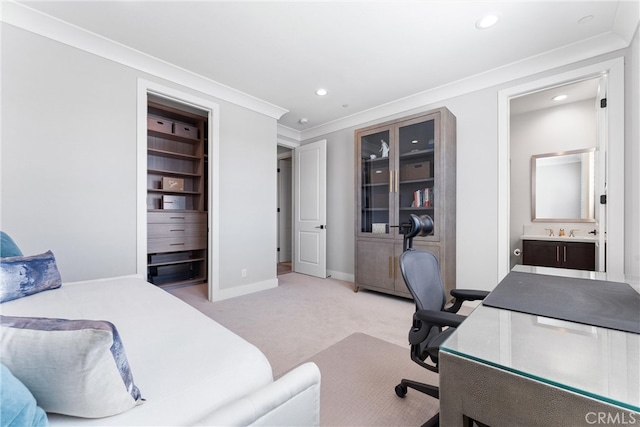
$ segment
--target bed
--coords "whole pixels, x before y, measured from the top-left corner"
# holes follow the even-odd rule
[[[175,425],[319,425],[320,374],[316,365],[307,363],[300,365],[274,382],[270,364],[259,349],[177,298],[138,277],[121,277],[68,284],[2,303],[0,311],[4,319],[18,317],[107,320],[116,327],[136,386],[142,398],[131,408],[112,416],[93,418],[47,413],[50,425]],[[2,363],[11,363],[5,350],[2,355]],[[4,322],[2,341],[8,336]]]

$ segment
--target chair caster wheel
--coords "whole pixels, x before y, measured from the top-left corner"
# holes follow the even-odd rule
[[[407,387],[400,384],[395,387],[395,392],[398,397],[403,398],[406,396],[407,392]]]

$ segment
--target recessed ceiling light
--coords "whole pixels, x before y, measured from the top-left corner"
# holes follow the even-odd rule
[[[567,98],[567,95],[563,94],[562,95],[558,95],[552,98],[553,101],[561,101]]]
[[[578,24],[584,24],[589,22],[593,20],[594,16],[592,15],[586,15],[578,20]]]
[[[306,124],[308,123],[308,119],[306,118],[300,118],[298,122],[301,124]]]
[[[410,142],[413,144],[417,144],[419,141],[415,139]]]
[[[480,19],[476,22],[476,28],[481,29],[485,29],[489,28],[493,26],[497,23],[498,19],[498,16],[494,14],[489,14]]]
[[[321,88],[315,91],[318,96],[324,96],[328,93],[326,89]]]

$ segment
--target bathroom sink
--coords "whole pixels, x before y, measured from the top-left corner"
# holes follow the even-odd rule
[[[538,240],[559,241],[594,242],[598,241],[598,237],[593,235],[586,236],[582,235],[573,237],[567,235],[563,236],[533,235],[521,235],[520,240]]]

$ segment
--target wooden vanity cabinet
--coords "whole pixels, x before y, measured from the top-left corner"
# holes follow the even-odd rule
[[[526,265],[595,271],[595,256],[596,254],[595,243],[591,242],[542,241],[534,240],[523,240],[523,264]]]

